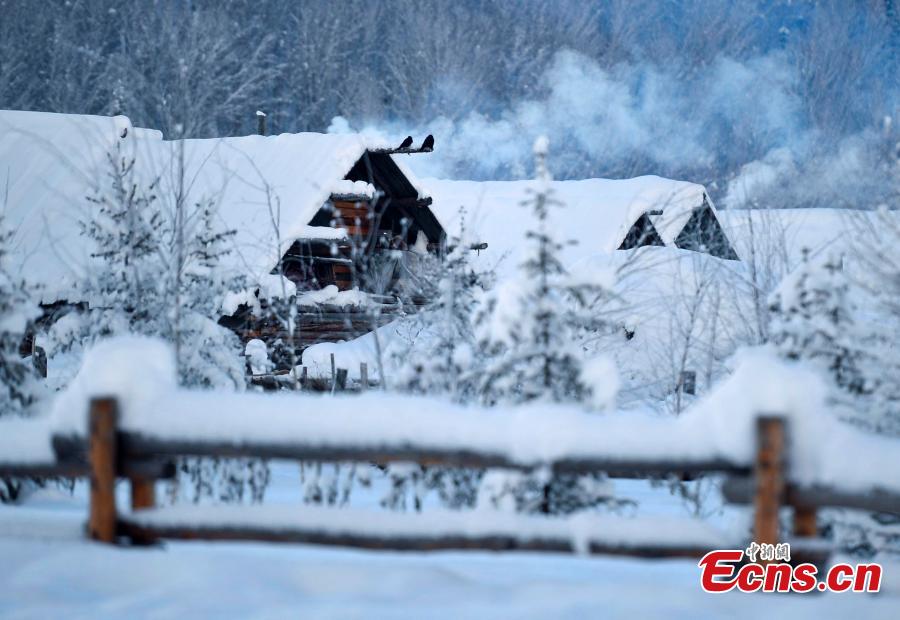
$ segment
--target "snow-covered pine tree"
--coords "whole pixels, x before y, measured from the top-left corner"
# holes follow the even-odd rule
[[[0,416],[25,416],[40,393],[40,382],[30,357],[23,359],[20,349],[30,323],[41,314],[25,283],[12,274],[8,265],[10,235],[4,226],[2,212],[0,212]],[[0,478],[0,501],[12,501],[21,495],[23,484],[22,480]]]
[[[860,264],[858,280],[864,294],[858,305],[866,311],[858,327],[868,354],[860,366],[872,395],[864,408],[867,425],[874,430],[900,436],[900,359],[896,344],[900,338],[900,221],[897,210],[889,210],[883,206],[878,211],[855,217],[856,239],[853,256]],[[900,195],[900,152],[898,152],[894,171],[898,195]]]
[[[88,216],[81,221],[82,233],[94,243],[97,268],[90,271],[84,286],[92,316],[81,324],[87,333],[72,336],[93,339],[132,331],[149,335],[158,335],[169,332],[161,323],[169,314],[168,308],[161,308],[157,300],[166,296],[165,287],[160,287],[159,276],[162,270],[159,260],[159,231],[165,222],[156,195],[157,185],[155,181],[141,187],[136,181],[135,158],[122,152],[122,145],[118,143],[107,156],[106,180],[87,199],[91,205]]]
[[[609,297],[610,283],[607,277],[576,276],[567,270],[560,255],[568,241],[559,238],[552,221],[551,210],[564,206],[553,195],[551,175],[546,165],[548,140],[540,137],[534,147],[537,180],[530,200],[522,205],[533,210],[535,225],[527,234],[528,255],[520,266],[518,279],[503,283],[489,294],[477,320],[479,350],[486,360],[480,372],[479,395],[484,404],[518,404],[536,401],[585,404],[600,409],[611,407],[617,386],[615,370],[606,359],[586,360],[580,340],[586,333],[596,333],[609,328],[602,314],[602,305]],[[527,477],[513,487],[518,510],[551,513],[570,512],[608,502],[609,488],[596,477],[559,475],[543,480],[538,476]]]
[[[600,409],[608,406],[616,381],[613,375],[607,376],[606,385],[596,380],[593,365],[586,363],[579,340],[585,333],[602,331],[609,328],[602,312],[603,303],[609,299],[611,283],[606,274],[572,275],[563,264],[560,253],[570,241],[560,239],[551,219],[551,209],[564,207],[553,195],[550,173],[546,166],[548,140],[541,138],[534,143],[537,182],[530,200],[522,205],[533,210],[535,225],[526,235],[528,254],[519,269],[518,277],[495,287],[479,310],[477,338],[481,352],[489,355],[481,375],[478,393],[485,404],[527,402],[540,399],[552,402],[574,402],[590,404]]]
[[[478,374],[477,359],[474,354],[476,343],[474,328],[474,314],[480,297],[493,279],[493,271],[474,269],[469,260],[471,249],[465,225],[465,210],[460,210],[460,235],[451,241],[443,261],[433,261],[427,279],[435,283],[428,306],[412,319],[417,324],[419,337],[398,356],[398,370],[395,388],[414,393],[446,396],[457,402],[465,403],[473,399],[474,381]]]
[[[164,189],[157,178],[148,180],[135,157],[118,141],[107,157],[106,179],[88,199],[90,207],[82,223],[82,232],[96,248],[93,263],[83,287],[89,307],[80,317],[78,329],[66,329],[61,348],[84,346],[108,336],[131,333],[163,338],[174,345],[180,383],[185,386],[243,389],[245,373],[241,346],[235,334],[217,323],[225,293],[242,287],[242,282],[222,269],[221,259],[229,253],[228,240],[233,232],[222,230],[216,221],[215,201],[204,197],[189,199],[179,178]],[[182,462],[182,472],[191,482],[194,501],[208,495],[224,500],[240,500],[248,487],[252,497],[260,499],[269,473],[265,466],[246,462],[223,462],[205,459]],[[175,175],[184,175],[183,152],[173,153]]]
[[[460,209],[460,235],[450,241],[444,260],[427,263],[430,268],[421,280],[435,283],[429,295],[432,299],[426,308],[407,320],[414,324],[410,331],[418,336],[395,354],[394,366],[398,369],[391,388],[411,393],[443,397],[463,404],[474,399],[480,358],[475,355],[474,313],[481,295],[493,279],[493,270],[477,270],[470,262],[471,245],[465,225],[465,210]],[[390,466],[388,472],[392,487],[382,504],[398,510],[407,505],[407,497],[411,496],[410,506],[421,507],[424,493],[436,491],[444,505],[453,508],[474,505],[482,472],[470,469],[425,468],[403,464]]]
[[[24,281],[17,279],[9,270],[7,258],[9,250],[10,234],[4,227],[2,213],[0,213],[0,416],[8,415],[17,416],[27,415],[30,406],[37,397],[39,390],[39,380],[30,357],[25,358],[19,353],[29,325],[40,315],[40,311]]]
[[[771,314],[770,339],[785,359],[810,361],[825,371],[838,391],[853,398],[869,392],[869,386],[861,370],[866,356],[854,318],[854,309],[850,294],[850,283],[843,269],[841,257],[830,254],[819,260],[812,260],[804,249],[803,260],[799,268],[789,275],[773,294],[770,303]]]
[[[82,232],[94,244],[96,261],[83,286],[90,306],[82,322],[82,332],[73,334],[69,345],[122,333],[134,333],[165,338],[175,346],[180,380],[185,386],[242,388],[245,382],[240,343],[234,334],[217,323],[221,301],[228,291],[239,288],[240,283],[220,268],[220,261],[229,251],[227,240],[234,232],[220,230],[216,224],[214,201],[204,198],[189,203],[185,197],[160,190],[158,180],[143,181],[136,169],[137,160],[117,144],[108,157],[107,180],[88,199],[92,206],[82,223]]]

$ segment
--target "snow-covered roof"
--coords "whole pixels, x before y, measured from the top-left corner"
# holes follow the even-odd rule
[[[344,187],[339,183],[372,144],[363,135],[300,133],[269,136],[252,135],[243,137],[157,142],[151,150],[154,170],[160,175],[161,195],[174,197],[176,190],[179,149],[184,148],[185,178],[190,180],[189,200],[214,199],[218,202],[218,214],[226,228],[237,232],[234,237],[235,251],[229,260],[242,272],[257,277],[269,272],[296,239],[310,237],[309,223],[336,188]]]
[[[618,248],[633,225],[642,215],[647,214],[665,244],[671,247],[695,208],[702,206],[705,198],[713,210],[703,185],[651,176],[621,180],[595,179],[552,182],[553,198],[564,206],[550,211],[551,221],[560,228],[564,238],[575,240],[578,244],[563,251],[568,263],[599,252],[611,252]],[[472,182],[429,179],[422,181],[434,200],[431,207],[450,238],[459,233],[459,207],[466,208],[465,225],[471,242],[488,242],[490,255],[496,258],[506,254],[506,262],[516,266],[524,234],[534,223],[532,211],[522,204],[529,201],[535,181]]]
[[[51,301],[74,286],[90,259],[91,250],[80,238],[79,222],[86,206],[86,199],[99,179],[98,171],[104,174],[107,155],[117,142],[131,145],[139,138],[144,141],[158,141],[159,135],[148,131],[136,132],[126,116],[108,117],[13,111],[0,111],[0,206],[5,224],[13,233],[10,257],[13,268],[28,276],[30,283],[42,285],[45,300]]]
[[[127,117],[106,117],[11,111],[0,111],[0,205],[5,215],[5,225],[14,231],[13,267],[42,289],[43,301],[77,297],[74,289],[95,251],[80,233],[79,221],[84,219],[88,196],[108,180],[110,150],[117,148],[136,157],[135,171],[142,183],[159,182],[157,193],[164,209],[172,204],[178,188],[183,148],[184,184],[187,204],[213,198],[218,205],[218,215],[225,229],[236,231],[229,267],[255,278],[267,274],[296,239],[310,236],[312,228],[307,225],[336,188],[344,188],[343,178],[366,151],[386,146],[362,135],[307,133],[166,141],[158,131],[133,127]],[[406,168],[402,169],[414,187],[420,189]],[[319,232],[315,238],[332,237]]]
[[[739,255],[748,257],[756,244],[756,252],[782,253],[787,264],[796,266],[801,260],[804,249],[814,256],[826,251],[842,254],[852,254],[865,240],[863,236],[869,228],[879,226],[879,214],[873,211],[851,210],[836,208],[812,208],[808,209],[724,209],[717,216]],[[900,212],[893,211],[886,215],[900,221]]]

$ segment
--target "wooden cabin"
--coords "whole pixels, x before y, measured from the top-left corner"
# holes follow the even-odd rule
[[[445,238],[444,230],[429,208],[433,199],[420,193],[392,158],[391,151],[366,151],[345,176],[346,183],[337,186],[345,191],[333,192],[309,222],[310,229],[333,228],[347,231],[343,237],[328,236],[316,238],[315,231],[295,240],[284,255],[283,263],[284,274],[302,289],[318,289],[333,283],[340,290],[347,290],[355,287],[374,294],[388,294],[402,274],[397,273],[386,283],[376,282],[368,273],[366,261],[373,255],[392,251],[408,252],[412,247],[437,254]]]
[[[651,247],[696,251],[727,260],[739,259],[732,243],[720,224],[718,213],[709,198],[706,188],[699,184],[651,176],[627,179],[554,180],[550,186],[555,207],[551,207],[550,219],[562,238],[576,242],[563,248],[563,260],[570,265],[593,255]],[[504,270],[513,268],[520,263],[523,236],[536,225],[528,208],[533,195],[533,181],[493,181],[429,180],[429,189],[434,200],[432,208],[452,237],[460,227],[459,208],[465,208],[465,226],[472,240],[488,242],[494,261],[506,255]]]
[[[219,267],[246,280],[248,289],[237,294],[242,301],[226,311],[221,321],[246,340],[261,336],[269,343],[286,338],[282,327],[268,317],[271,303],[297,303],[300,313],[296,345],[300,349],[314,342],[351,338],[424,301],[411,281],[418,266],[439,258],[446,234],[430,209],[431,201],[402,161],[431,151],[432,146],[396,148],[363,135],[307,133],[166,141],[160,132],[134,127],[128,118],[0,110],[0,178],[6,179],[5,206],[6,225],[14,231],[14,269],[39,290],[47,324],[89,302],[78,289],[96,260],[96,249],[80,230],[87,198],[108,182],[110,152],[134,159],[134,181],[152,189],[163,207],[171,210],[175,195],[189,204],[214,202],[216,223],[230,234],[231,251],[221,259]],[[285,276],[290,299],[272,297],[272,280]]]
[[[298,307],[298,328],[292,337],[297,354],[312,344],[352,339],[392,320],[400,313],[413,311],[428,301],[428,291],[417,286],[415,266],[429,260],[439,260],[445,241],[445,231],[429,208],[433,200],[416,187],[411,177],[396,161],[397,149],[374,148],[366,150],[334,186],[332,192],[286,249],[279,264],[273,267],[270,275],[283,276],[293,283],[297,292],[293,301]],[[244,341],[259,338],[275,349],[282,348],[289,337],[278,319],[255,317],[252,304],[245,304],[219,321],[239,333]],[[399,154],[413,154],[416,150],[404,149]],[[267,301],[261,300],[261,308],[267,308]]]

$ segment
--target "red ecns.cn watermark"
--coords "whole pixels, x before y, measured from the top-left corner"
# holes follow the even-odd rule
[[[736,589],[742,592],[786,592],[805,593],[817,591],[840,592],[879,592],[883,568],[877,563],[852,565],[848,563],[833,564],[819,580],[818,568],[812,563],[790,564],[790,544],[763,544],[751,543],[746,550],[715,550],[708,553],[697,563],[701,570],[701,587],[707,593],[724,593]]]

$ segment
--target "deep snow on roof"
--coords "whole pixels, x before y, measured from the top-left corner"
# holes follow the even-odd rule
[[[51,302],[59,295],[75,286],[89,262],[92,249],[80,239],[79,222],[87,205],[86,198],[92,191],[105,168],[107,154],[118,141],[132,145],[137,135],[126,116],[108,117],[13,111],[0,111],[0,209],[3,213],[4,225],[13,232],[10,259],[12,269],[26,275],[30,283],[42,285],[44,299]],[[154,133],[142,133],[147,141],[155,141]]]
[[[805,249],[814,257],[823,252],[835,252],[839,254],[852,254],[865,244],[870,229],[877,229],[880,225],[878,212],[832,208],[812,208],[808,209],[725,209],[718,213],[719,220],[738,254],[745,257],[750,255],[755,244],[755,253],[780,253],[791,268],[800,263]],[[900,213],[893,211],[884,216],[900,220]]]
[[[301,133],[272,136],[250,136],[231,138],[158,142],[152,148],[153,169],[160,177],[160,195],[175,196],[179,176],[178,172],[179,150],[184,147],[185,178],[189,180],[189,200],[214,199],[218,205],[217,213],[226,229],[235,230],[234,243],[235,250],[230,258],[233,267],[255,278],[267,274],[296,239],[308,233],[307,225],[331,194],[333,189],[372,144],[357,134],[331,134]]]
[[[570,263],[598,252],[612,252],[619,247],[630,229],[641,215],[648,213],[665,244],[670,247],[694,210],[702,205],[706,194],[703,185],[651,176],[621,180],[597,179],[552,182],[553,198],[560,203],[560,208],[551,208],[551,222],[561,231],[563,238],[578,242],[564,250],[564,261]],[[451,238],[458,235],[460,224],[460,208],[465,207],[465,227],[471,242],[488,242],[488,249],[484,254],[497,259],[504,255],[504,269],[519,264],[526,231],[536,225],[532,210],[523,204],[532,199],[535,181],[513,181],[483,182],[428,179],[422,181],[433,198],[431,208]]]
[[[175,141],[164,141],[159,131],[135,128],[126,117],[103,117],[0,110],[0,205],[5,215],[5,225],[13,231],[12,268],[42,288],[42,299],[48,301],[79,298],[75,288],[91,262],[95,250],[80,232],[79,222],[85,220],[89,196],[108,183],[109,153],[118,148],[125,155],[136,157],[136,177],[144,186],[156,181],[161,208],[173,208],[179,184],[183,178],[187,204],[214,199],[223,229],[234,230],[234,250],[226,260],[226,266],[256,278],[269,272],[294,240],[309,232],[307,225],[337,185],[366,150],[386,146],[370,138],[354,134],[327,134],[307,133]]]

